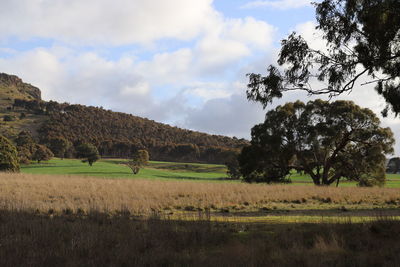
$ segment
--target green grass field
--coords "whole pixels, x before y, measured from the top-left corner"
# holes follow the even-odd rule
[[[129,178],[133,179],[137,178],[144,179],[165,179],[203,181],[229,181],[227,176],[225,167],[222,165],[186,163],[151,162],[136,175],[133,174],[130,168],[124,165],[124,160],[110,159],[103,159],[95,163],[91,166],[76,159],[52,159],[50,161],[38,164],[36,163],[22,166],[22,173],[41,174],[72,175],[101,177],[108,178]]]
[[[139,174],[134,175],[128,167],[123,164],[126,160],[116,159],[102,159],[91,166],[76,159],[55,159],[38,164],[36,163],[22,166],[22,173],[39,174],[74,175],[85,176],[91,176],[109,178],[127,178],[134,179],[138,178],[142,179],[179,180],[204,181],[221,182],[239,182],[241,181],[230,180],[226,173],[225,165],[189,163],[183,163],[161,162],[151,161],[149,165],[140,170]],[[291,177],[292,185],[313,185],[311,179],[306,175],[301,175],[294,172]],[[400,174],[387,174],[387,178],[386,187],[400,188]],[[356,182],[341,181],[339,186],[356,186]]]

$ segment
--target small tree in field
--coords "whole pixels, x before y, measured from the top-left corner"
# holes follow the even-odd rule
[[[17,151],[14,145],[6,138],[0,135],[0,171],[13,172],[19,172],[19,163],[18,158]]]
[[[47,161],[51,159],[54,155],[51,151],[50,149],[43,145],[37,144],[35,150],[35,151],[32,156],[32,159],[37,161],[39,163],[42,161]]]
[[[127,166],[131,169],[134,174],[137,174],[142,167],[148,164],[149,159],[149,155],[147,151],[148,150],[139,150],[135,153],[134,154],[132,160],[126,163]]]
[[[240,168],[245,181],[252,182],[281,182],[285,180],[292,170],[302,171],[310,176],[315,185],[329,185],[335,182],[338,184],[341,178],[357,181],[364,186],[385,183],[385,154],[392,153],[394,141],[393,134],[389,128],[381,128],[379,120],[371,110],[359,107],[350,101],[341,101],[329,102],[317,99],[306,104],[300,101],[286,104],[268,112],[264,123],[257,125],[253,127],[251,145],[243,149],[239,158]]]
[[[101,158],[97,149],[94,145],[85,143],[80,145],[76,148],[76,154],[77,158],[80,158],[84,163],[88,162],[89,165],[92,166],[94,162]]]

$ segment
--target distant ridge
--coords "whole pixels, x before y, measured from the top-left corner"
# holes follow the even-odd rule
[[[191,162],[224,163],[233,154],[249,143],[245,140],[218,135],[213,135],[179,128],[129,114],[107,110],[97,107],[90,107],[82,105],[74,105],[41,100],[41,94],[40,89],[24,82],[16,76],[2,73],[0,79],[0,111],[16,118],[13,122],[4,122],[1,133],[13,139],[22,130],[29,130],[39,143],[48,145],[55,139],[64,138],[75,146],[85,142],[95,144],[103,157],[116,157],[125,158],[130,157],[135,150],[146,149],[150,152],[151,160],[157,160]],[[24,118],[20,116],[23,112]]]

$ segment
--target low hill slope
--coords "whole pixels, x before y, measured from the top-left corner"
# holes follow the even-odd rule
[[[231,154],[247,144],[245,140],[187,130],[156,122],[151,120],[128,114],[106,110],[102,108],[79,105],[73,105],[66,103],[59,103],[52,101],[47,102],[40,99],[40,89],[24,83],[16,76],[1,74],[0,95],[4,101],[0,107],[2,112],[13,116],[13,121],[2,122],[3,130],[8,129],[7,136],[14,135],[20,130],[29,129],[39,142],[43,144],[48,144],[53,140],[59,138],[66,139],[76,146],[84,142],[88,142],[97,146],[102,156],[109,157],[130,157],[136,149],[148,149],[153,160],[182,161],[218,163],[224,163]]]

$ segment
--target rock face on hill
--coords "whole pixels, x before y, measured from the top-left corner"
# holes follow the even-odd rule
[[[14,99],[35,100],[41,101],[41,93],[40,89],[27,83],[25,83],[18,77],[14,75],[9,75],[4,73],[0,73],[0,98],[3,100],[9,100],[11,103]]]

